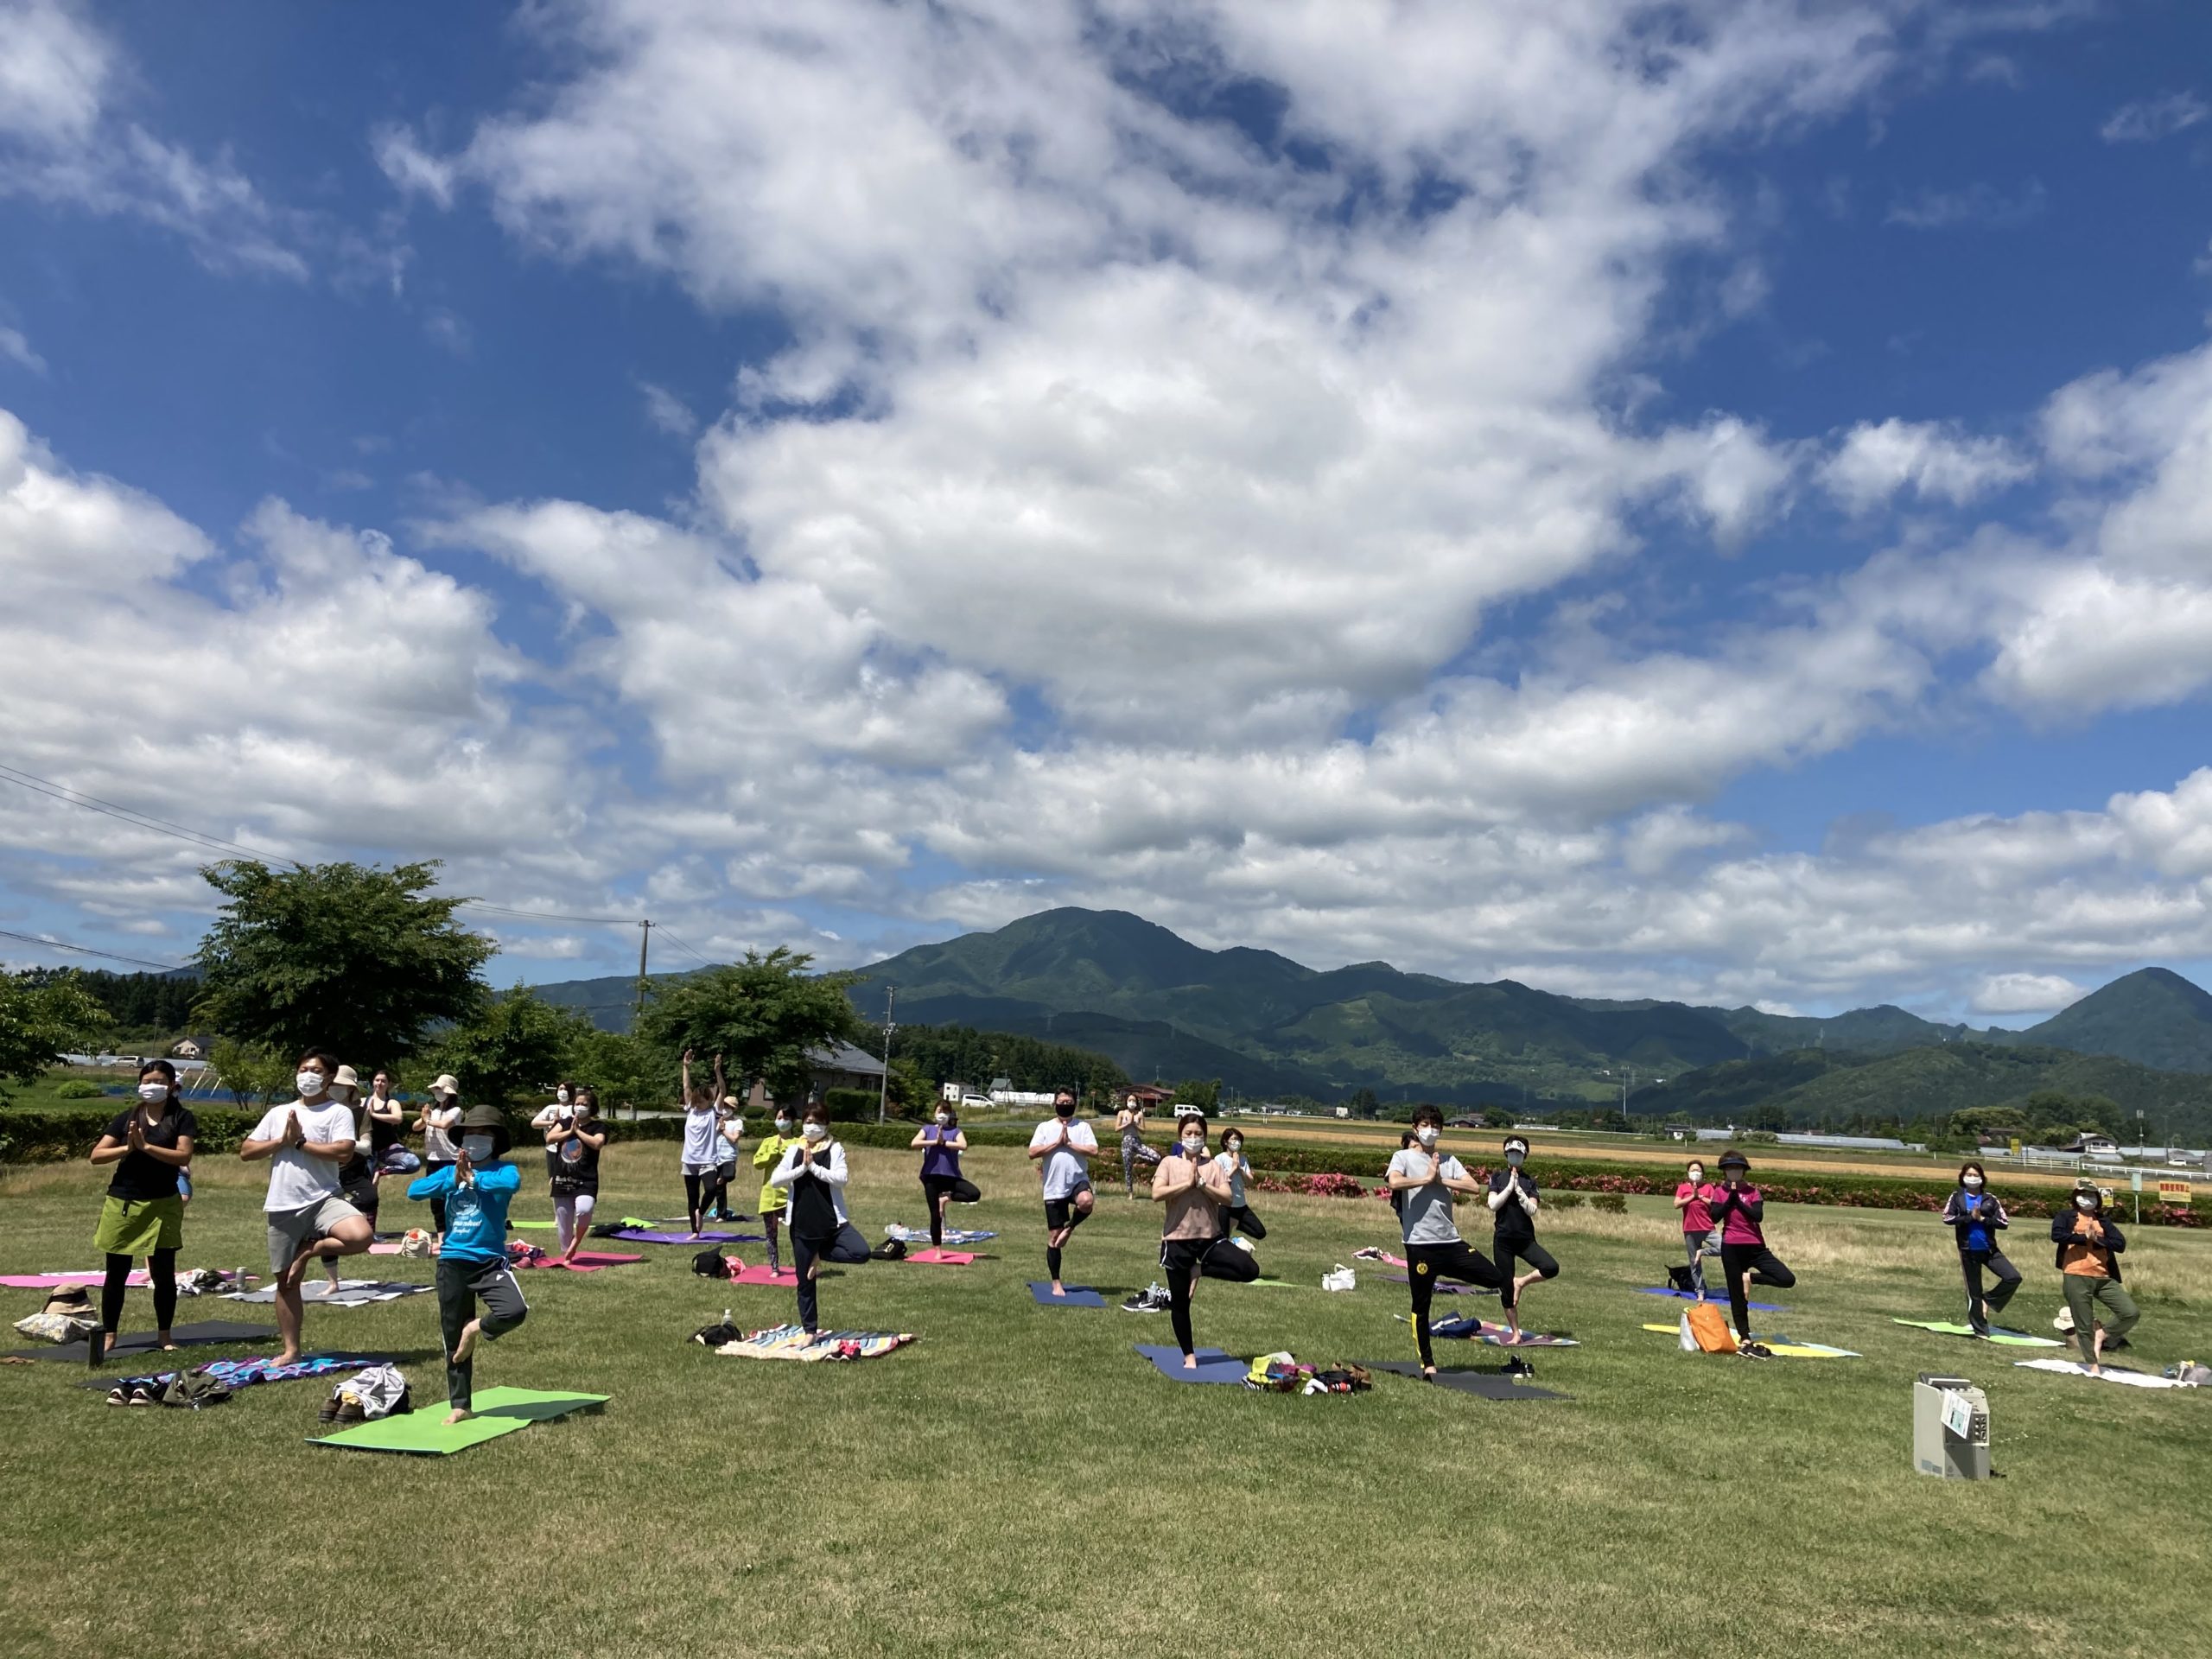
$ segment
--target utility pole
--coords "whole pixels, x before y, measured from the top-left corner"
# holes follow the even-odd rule
[[[888,1071],[893,1037],[895,1027],[893,1014],[895,999],[895,987],[887,986],[886,1017],[883,1030],[883,1072],[880,1081],[879,1125],[887,1122]]]
[[[635,1006],[636,1014],[642,1015],[646,990],[648,954],[651,927],[654,925],[650,919],[639,922],[641,931],[640,953]]]

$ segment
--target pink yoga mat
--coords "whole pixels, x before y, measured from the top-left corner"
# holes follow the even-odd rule
[[[798,1282],[796,1269],[787,1268],[772,1272],[765,1264],[744,1267],[741,1271],[733,1274],[728,1282],[753,1286],[773,1286],[794,1288]]]
[[[533,1262],[518,1262],[512,1264],[517,1269],[533,1268],[564,1268],[572,1272],[588,1273],[611,1267],[635,1263],[645,1259],[641,1255],[588,1251],[579,1251],[573,1262],[552,1257]]]
[[[0,1287],[30,1289],[52,1289],[74,1285],[88,1285],[104,1282],[105,1274],[101,1269],[29,1274],[0,1274]],[[130,1272],[126,1282],[132,1287],[145,1287],[149,1283],[147,1273],[141,1268]]]
[[[931,1249],[926,1249],[908,1254],[903,1260],[916,1264],[963,1266],[969,1265],[976,1259],[976,1253]]]

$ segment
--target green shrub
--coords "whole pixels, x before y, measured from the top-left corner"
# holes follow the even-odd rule
[[[880,1103],[877,1090],[859,1089],[831,1089],[824,1094],[823,1102],[832,1122],[842,1123],[855,1122],[875,1122]]]
[[[60,1100],[91,1100],[103,1097],[105,1092],[101,1086],[87,1079],[74,1078],[63,1081],[55,1086],[52,1092],[54,1098]]]
[[[1625,1196],[1617,1192],[1599,1192],[1588,1195],[1588,1202],[1593,1210],[1613,1214],[1624,1214],[1626,1210]]]

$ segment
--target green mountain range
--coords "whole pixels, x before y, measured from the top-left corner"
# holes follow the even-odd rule
[[[2040,1026],[2018,1033],[1933,1022],[1888,1004],[1821,1019],[1658,1001],[1566,998],[1510,981],[1471,985],[1371,962],[1319,971],[1270,951],[1245,948],[1209,951],[1131,913],[1068,908],[1039,912],[996,930],[915,948],[863,969],[853,1000],[866,1019],[880,1020],[885,990],[895,988],[900,1024],[961,1025],[1049,1039],[1105,1053],[1136,1078],[1216,1077],[1245,1095],[1300,1094],[1332,1100],[1365,1086],[1386,1101],[1425,1099],[1449,1104],[1604,1103],[1630,1084],[1637,1112],[1690,1110],[1677,1089],[1695,1075],[1699,1116],[1730,1116],[1726,1102],[1819,1086],[1796,1103],[1809,1116],[1856,1095],[1840,1078],[1898,1056],[1953,1052],[1929,1075],[1951,1080],[1927,1095],[1968,1106],[1999,1084],[1994,1058],[1969,1083],[1955,1056],[2016,1052],[2044,1078],[1993,1098],[2045,1088],[2105,1094],[2133,1109],[2212,1087],[2201,1079],[2149,1082],[2121,1071],[2077,1079],[2055,1052],[2110,1056],[2141,1070],[2212,1072],[2212,995],[2164,969],[2146,969],[2118,980]],[[626,1027],[635,981],[614,977],[539,987],[540,995],[585,1009],[609,1029]],[[1864,1080],[1872,1093],[1891,1086],[1909,1068]]]

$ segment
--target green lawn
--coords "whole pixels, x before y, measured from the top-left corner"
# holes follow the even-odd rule
[[[1862,1361],[1701,1359],[1638,1327],[1676,1305],[1632,1294],[1674,1251],[1672,1217],[1653,1200],[1619,1216],[1562,1211],[1544,1229],[1566,1276],[1529,1294],[1531,1322],[1573,1331],[1586,1346],[1534,1356],[1541,1382],[1573,1402],[1491,1403],[1385,1376],[1367,1396],[1308,1400],[1167,1383],[1129,1351],[1133,1341],[1170,1342],[1166,1317],[1034,1307],[1022,1283],[1042,1270],[1033,1178],[1016,1153],[970,1159],[990,1198],[959,1219],[1001,1230],[993,1256],[966,1270],[872,1263],[823,1282],[829,1323],[918,1332],[918,1346],[861,1365],[800,1367],[720,1357],[683,1339],[728,1306],[748,1325],[789,1318],[789,1293],[715,1285],[688,1274],[688,1249],[595,1275],[525,1274],[531,1321],[479,1358],[479,1383],[611,1394],[603,1415],[531,1428],[448,1460],[413,1460],[308,1447],[321,1383],[267,1385],[205,1414],[110,1410],[73,1366],[0,1368],[0,1649],[11,1655],[1058,1653],[1672,1655],[2190,1653],[2212,1649],[2203,1568],[2211,1400],[2012,1370],[2010,1353],[1891,1326],[1889,1316],[1957,1317],[1948,1237],[1927,1216],[1777,1209],[1770,1231],[1802,1279],[1777,1329],[1864,1351]],[[1380,1202],[1261,1197],[1266,1268],[1296,1288],[1205,1287],[1198,1336],[1239,1354],[1286,1347],[1308,1361],[1410,1357],[1402,1289],[1363,1265],[1355,1294],[1320,1293],[1319,1274],[1395,1231]],[[2212,1237],[2143,1229],[2128,1264],[2144,1311],[2136,1363],[2212,1356]],[[15,1173],[0,1181],[0,1272],[88,1266],[101,1178],[82,1165]],[[1991,1387],[1999,1482],[1948,1484],[1910,1471],[1910,1382],[1919,1370],[1961,1370]],[[308,1312],[309,1346],[391,1349],[430,1402],[441,1395],[434,1305],[426,1298],[364,1310]],[[262,1255],[255,1171],[207,1159],[188,1229],[187,1264],[230,1266]],[[1123,1293],[1153,1276],[1156,1220],[1114,1191],[1071,1248],[1071,1277]],[[909,1154],[857,1151],[853,1200],[863,1231],[923,1218]],[[664,1216],[681,1205],[671,1145],[613,1151],[605,1209]],[[2023,1226],[2013,1258],[2029,1276],[2012,1322],[2044,1331],[2059,1300],[2040,1230]],[[428,1277],[425,1264],[375,1256],[346,1264],[355,1275]],[[1455,1343],[1446,1363],[1496,1364],[1497,1351]],[[183,1319],[238,1315],[234,1304],[187,1301]],[[10,1319],[36,1308],[37,1292],[8,1291]]]

